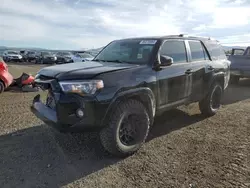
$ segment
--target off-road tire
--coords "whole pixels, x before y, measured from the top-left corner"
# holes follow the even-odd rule
[[[147,137],[149,131],[150,125],[150,121],[149,116],[146,109],[142,103],[136,100],[134,100],[130,99],[130,100],[117,103],[117,106],[111,114],[110,119],[109,117],[108,125],[100,131],[100,139],[103,146],[105,150],[109,152],[111,154],[118,157],[125,157],[131,155],[137,151],[145,141]],[[124,117],[128,115],[136,115],[136,117],[139,117],[139,123],[137,122],[139,125],[138,127],[140,136],[138,136],[138,138],[140,137],[139,141],[136,143],[130,146],[124,145],[120,139],[120,133],[119,133]]]
[[[238,76],[231,76],[230,79],[230,83],[236,85],[239,83],[240,77]]]
[[[5,87],[4,83],[0,80],[0,93],[3,93],[5,89]]]
[[[222,85],[216,82],[211,87],[208,93],[205,97],[204,99],[199,102],[199,108],[202,114],[208,117],[211,116],[215,115],[216,113],[219,109],[221,105],[220,102],[223,94],[223,90]],[[216,95],[215,91],[216,92],[219,92],[220,94],[217,93],[218,99],[219,102],[216,103],[218,103],[216,108],[212,107],[212,101],[211,101],[214,94]]]

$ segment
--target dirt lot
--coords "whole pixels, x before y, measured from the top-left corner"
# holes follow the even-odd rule
[[[86,187],[90,188],[97,187],[155,187],[204,187],[250,187],[250,80],[242,80],[239,86],[227,88],[223,101],[223,106],[218,114],[205,120],[200,114],[196,104],[170,111],[157,119],[147,142],[139,152],[132,156],[122,160],[113,158],[103,151],[96,133],[74,134],[61,134],[43,124],[30,113],[29,108],[32,98],[37,93],[21,93],[17,91],[8,91],[0,96],[0,169],[0,187],[22,187],[27,188],[32,187]],[[39,69],[38,65],[11,65],[10,70],[16,78],[23,72],[34,73]]]

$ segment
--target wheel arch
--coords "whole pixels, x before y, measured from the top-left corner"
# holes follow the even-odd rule
[[[210,89],[212,85],[217,82],[218,83],[222,86],[222,87],[224,91],[225,78],[225,74],[222,72],[218,72],[220,73],[216,73],[213,77],[213,78],[210,83],[209,86]]]
[[[106,125],[108,122],[110,116],[115,109],[116,106],[120,103],[130,99],[133,99],[139,101],[143,104],[147,111],[150,118],[150,125],[154,124],[153,123],[156,109],[156,104],[155,97],[151,89],[149,88],[135,88],[137,89],[132,89],[120,92],[115,95],[110,104],[102,121],[102,125]]]

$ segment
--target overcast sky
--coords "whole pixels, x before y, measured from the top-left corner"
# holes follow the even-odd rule
[[[58,49],[70,49],[97,48],[105,45],[112,40],[126,37],[163,35],[185,33],[213,37],[217,39],[222,43],[229,45],[237,44],[235,45],[250,45],[250,0],[0,0],[0,46],[33,47],[38,47]]]

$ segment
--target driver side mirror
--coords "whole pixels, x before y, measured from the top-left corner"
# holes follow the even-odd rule
[[[169,57],[170,56],[160,55],[160,64],[161,62],[160,67],[162,67],[169,66],[173,64],[173,58]]]

